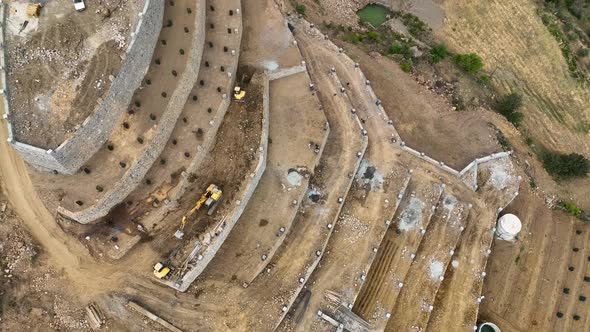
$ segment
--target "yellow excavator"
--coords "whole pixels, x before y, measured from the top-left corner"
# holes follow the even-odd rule
[[[190,217],[204,205],[208,208],[207,215],[212,215],[217,207],[217,203],[222,199],[223,193],[221,189],[215,184],[210,184],[206,190],[206,191],[196,203],[194,207],[189,211],[189,213],[182,217],[180,228],[175,232],[174,236],[178,238],[178,239],[182,239],[184,233],[183,231],[189,217]]]
[[[234,88],[233,97],[236,102],[244,102],[245,100],[246,91],[239,86],[235,86]]]
[[[155,276],[159,279],[167,279],[169,276],[169,274],[171,271],[170,267],[166,266],[163,262],[159,262],[154,265],[154,270],[153,272]]]

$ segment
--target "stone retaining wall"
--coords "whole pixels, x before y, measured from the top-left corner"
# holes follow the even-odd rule
[[[111,209],[125,199],[140,183],[153,164],[163,151],[182,111],[191,91],[197,80],[202,57],[205,40],[206,7],[205,0],[195,0],[196,4],[195,10],[194,33],[191,42],[190,52],[185,71],[179,79],[179,85],[175,90],[157,127],[153,138],[139,154],[139,156],[112,189],[105,193],[97,203],[83,210],[75,212],[70,211],[60,206],[57,212],[84,225],[107,215]]]
[[[139,87],[149,67],[162,25],[164,12],[164,0],[146,0],[135,30],[131,35],[131,41],[126,51],[121,69],[113,81],[107,94],[103,99],[98,101],[99,105],[74,134],[54,150],[47,150],[35,147],[28,144],[17,142],[14,138],[9,116],[4,117],[7,122],[9,135],[8,140],[16,151],[20,153],[24,160],[36,168],[43,171],[57,171],[64,174],[73,174],[99,150],[109,137],[118,119],[126,111],[134,93]],[[3,89],[7,90],[4,51],[3,46],[1,54]],[[4,38],[5,6],[1,5],[2,13],[0,13],[2,20],[2,44],[6,43]],[[5,98],[4,106],[6,116],[10,113],[7,98]]]
[[[189,180],[190,175],[196,172],[213,147],[214,139],[223,120],[231,102],[231,95],[229,95],[223,99],[215,113],[215,116],[203,140],[204,144],[200,146],[195,156],[185,171],[183,172],[179,182],[168,194],[168,200],[175,201],[182,197],[190,185]],[[243,21],[240,19],[237,28],[237,38],[238,42],[235,46],[235,54],[232,62],[229,66],[230,70],[228,72],[232,73],[229,91],[233,91],[238,64],[241,45],[243,25]]]

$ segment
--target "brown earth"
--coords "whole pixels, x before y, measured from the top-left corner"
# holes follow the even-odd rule
[[[106,94],[110,86],[112,75],[116,75],[121,65],[121,56],[126,49],[131,26],[135,24],[136,18],[135,14],[143,5],[143,0],[135,0],[122,3],[109,0],[97,5],[87,3],[87,10],[83,12],[75,12],[71,2],[50,2],[42,9],[37,28],[29,34],[7,34],[8,44],[7,52],[8,78],[10,89],[11,116],[16,139],[35,146],[54,149],[66,139],[94,110],[97,100]],[[13,24],[21,24],[19,15],[10,19]],[[102,13],[108,8],[110,14],[106,17]]]

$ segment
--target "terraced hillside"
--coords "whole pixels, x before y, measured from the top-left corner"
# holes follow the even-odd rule
[[[108,176],[114,186],[94,186],[97,195],[90,195],[71,213],[83,213],[89,204],[103,204],[107,195],[128,178],[133,185],[117,193],[104,223],[85,225],[61,220],[62,230],[45,209],[32,209],[37,201],[25,169],[5,143],[0,145],[0,178],[8,180],[7,195],[14,197],[15,210],[23,214],[56,266],[72,281],[70,293],[81,292],[80,300],[88,303],[90,321],[114,330],[137,323],[150,330],[197,331],[317,331],[422,330],[471,331],[477,321],[497,215],[517,196],[521,180],[508,152],[482,156],[458,170],[412,147],[402,137],[360,65],[315,27],[279,1],[167,0],[165,26],[150,71],[129,110],[103,152],[112,157],[128,156],[115,167],[123,169],[110,173],[98,163],[55,185],[82,185]],[[192,209],[210,183],[218,185],[224,194],[211,211]],[[567,313],[586,310],[581,304],[565,297],[553,303]],[[581,266],[584,256],[572,253],[570,257],[576,273],[564,282],[571,284],[585,273]],[[241,100],[233,96],[234,85],[243,88],[246,96]],[[170,269],[165,276],[154,270],[155,262]],[[192,34],[189,23],[203,27],[202,35]],[[577,296],[585,291],[584,285],[570,286]],[[159,149],[145,151],[147,145],[162,143]],[[564,321],[560,328],[576,327],[573,322]],[[179,41],[189,36],[193,44],[186,46]],[[179,61],[166,62],[172,52]],[[171,88],[154,95],[153,89]],[[59,197],[60,192],[42,193]],[[72,200],[66,193],[61,200]]]

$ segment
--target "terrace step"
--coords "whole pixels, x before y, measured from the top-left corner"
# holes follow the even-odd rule
[[[353,309],[356,314],[368,321],[372,321],[378,310],[389,310],[393,306],[410,265],[414,258],[423,235],[435,211],[435,204],[439,201],[444,188],[441,184],[429,181],[421,182],[420,177],[415,177],[416,180],[411,183],[409,193],[404,199],[394,218],[394,223],[388,230],[379,249],[377,256],[368,274],[367,281],[363,287]],[[382,311],[381,316],[386,314]]]
[[[449,264],[466,222],[470,206],[458,201],[454,196],[446,194],[438,205],[437,210],[430,223],[423,238],[415,258],[404,280],[404,285],[389,315],[385,316],[386,331],[405,331],[425,326],[428,321],[436,295],[444,277],[447,268],[452,268]]]

